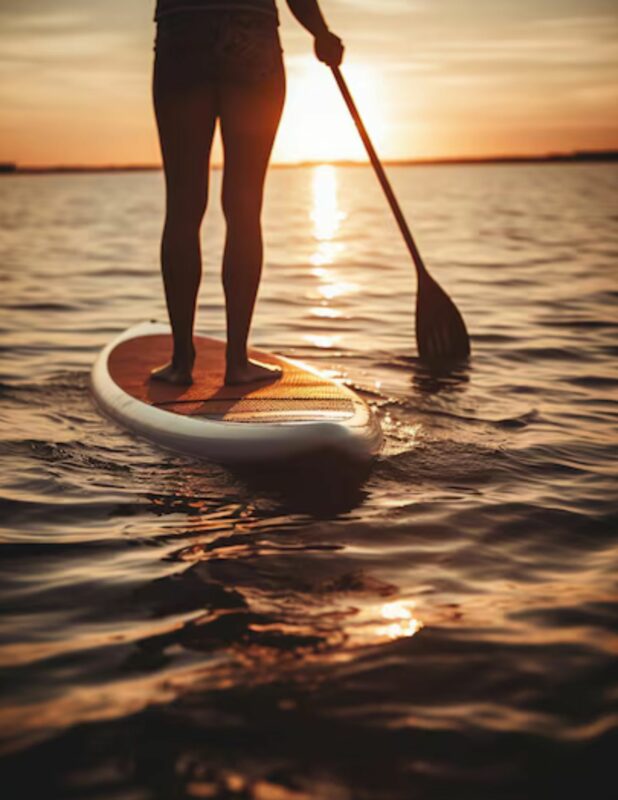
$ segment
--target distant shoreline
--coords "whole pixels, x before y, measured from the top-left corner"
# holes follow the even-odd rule
[[[419,159],[385,159],[383,163],[387,166],[475,165],[508,164],[582,163],[614,162],[618,161],[618,149],[605,150],[577,151],[561,153],[550,153],[539,155],[524,154],[520,155],[502,155],[475,157],[458,157]],[[0,175],[66,174],[85,173],[149,172],[162,170],[161,166],[156,164],[112,165],[74,165],[24,166],[10,162],[0,162]],[[341,160],[319,160],[287,163],[283,162],[270,164],[273,169],[293,169],[319,166],[324,164],[347,167],[368,167],[369,161]],[[221,164],[214,164],[214,169],[221,169]]]

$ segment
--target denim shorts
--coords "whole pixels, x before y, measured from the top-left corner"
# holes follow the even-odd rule
[[[266,82],[280,78],[283,72],[282,52],[276,17],[258,12],[246,11],[199,10],[182,12],[164,17],[158,21],[155,45],[155,80],[186,87],[207,83],[212,84],[232,83],[251,84]]]

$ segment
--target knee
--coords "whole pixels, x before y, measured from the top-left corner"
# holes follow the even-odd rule
[[[259,225],[260,221],[262,204],[262,196],[261,192],[253,192],[246,189],[240,189],[232,191],[224,188],[222,195],[222,208],[225,219],[228,226],[244,226]]]
[[[168,200],[165,219],[165,230],[167,235],[174,236],[198,235],[207,205],[207,198],[180,201],[169,198]]]

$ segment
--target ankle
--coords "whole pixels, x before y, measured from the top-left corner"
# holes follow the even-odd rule
[[[228,367],[239,368],[245,367],[249,363],[249,359],[246,350],[238,352],[239,351],[226,350],[226,363]]]
[[[176,367],[185,368],[187,367],[192,368],[195,360],[195,350],[192,345],[184,348],[175,347],[172,358],[172,364]]]

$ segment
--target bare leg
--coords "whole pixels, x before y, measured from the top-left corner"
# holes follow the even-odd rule
[[[282,371],[278,368],[248,360],[247,340],[261,275],[263,252],[261,225],[261,213],[265,175],[282,109],[285,92],[285,79],[282,73],[273,76],[268,84],[244,85],[226,85],[220,89],[220,105],[221,127],[224,149],[224,167],[222,200],[227,226],[227,231],[223,262],[223,283],[226,301],[226,314],[227,320],[226,383],[234,384],[266,379],[276,379]]]
[[[191,384],[195,356],[193,330],[197,296],[201,278],[200,228],[207,202],[209,159],[216,119],[216,104],[214,90],[210,87],[178,88],[171,82],[158,78],[155,69],[154,100],[165,173],[167,206],[161,249],[161,265],[167,305],[173,338],[173,350],[171,361],[151,373],[151,378],[177,384]]]

